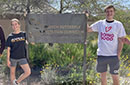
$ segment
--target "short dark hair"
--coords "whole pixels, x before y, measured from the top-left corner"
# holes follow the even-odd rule
[[[104,8],[104,12],[106,12],[107,9],[113,8],[115,12],[115,10],[116,10],[114,6],[112,5],[108,5]]]

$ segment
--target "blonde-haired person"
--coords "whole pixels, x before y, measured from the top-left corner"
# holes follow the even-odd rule
[[[7,39],[6,46],[7,44],[7,64],[10,69],[10,73],[11,85],[17,85],[23,80],[28,77],[31,73],[31,71],[29,65],[27,61],[26,54],[26,33],[21,31],[20,26],[21,28],[20,21],[17,19],[12,19],[11,21],[11,25],[14,32],[10,33]],[[20,75],[20,76],[17,80],[15,76],[16,66],[18,62],[20,66],[23,70],[24,72],[24,73]]]

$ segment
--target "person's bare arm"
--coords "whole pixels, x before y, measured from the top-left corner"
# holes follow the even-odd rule
[[[123,47],[123,42],[122,41],[123,37],[119,38],[118,39],[118,47],[117,51],[118,59],[120,59],[121,52]]]
[[[93,32],[90,26],[87,24],[87,32]],[[89,12],[87,10],[83,12],[86,16],[87,17],[89,17]]]
[[[87,32],[93,32],[92,28],[87,24]]]
[[[10,67],[10,47],[7,47],[7,66]]]

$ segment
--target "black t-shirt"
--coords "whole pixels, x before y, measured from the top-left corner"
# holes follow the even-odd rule
[[[17,34],[12,33],[8,36],[6,45],[8,45],[6,46],[11,48],[10,51],[10,58],[17,59],[25,58],[26,56],[26,36],[25,32],[19,32],[21,33]]]

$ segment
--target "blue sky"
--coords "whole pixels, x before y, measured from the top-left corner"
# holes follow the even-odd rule
[[[122,6],[128,7],[129,10],[130,8],[130,0],[100,0],[103,1],[108,2],[106,4],[110,3],[111,1],[115,3],[118,2],[120,2]],[[54,0],[55,2],[56,3],[52,4],[53,7],[59,10],[60,6],[60,0]],[[99,0],[98,0],[99,2],[101,1]]]
[[[123,0],[122,5],[129,7],[130,10],[130,0]]]

